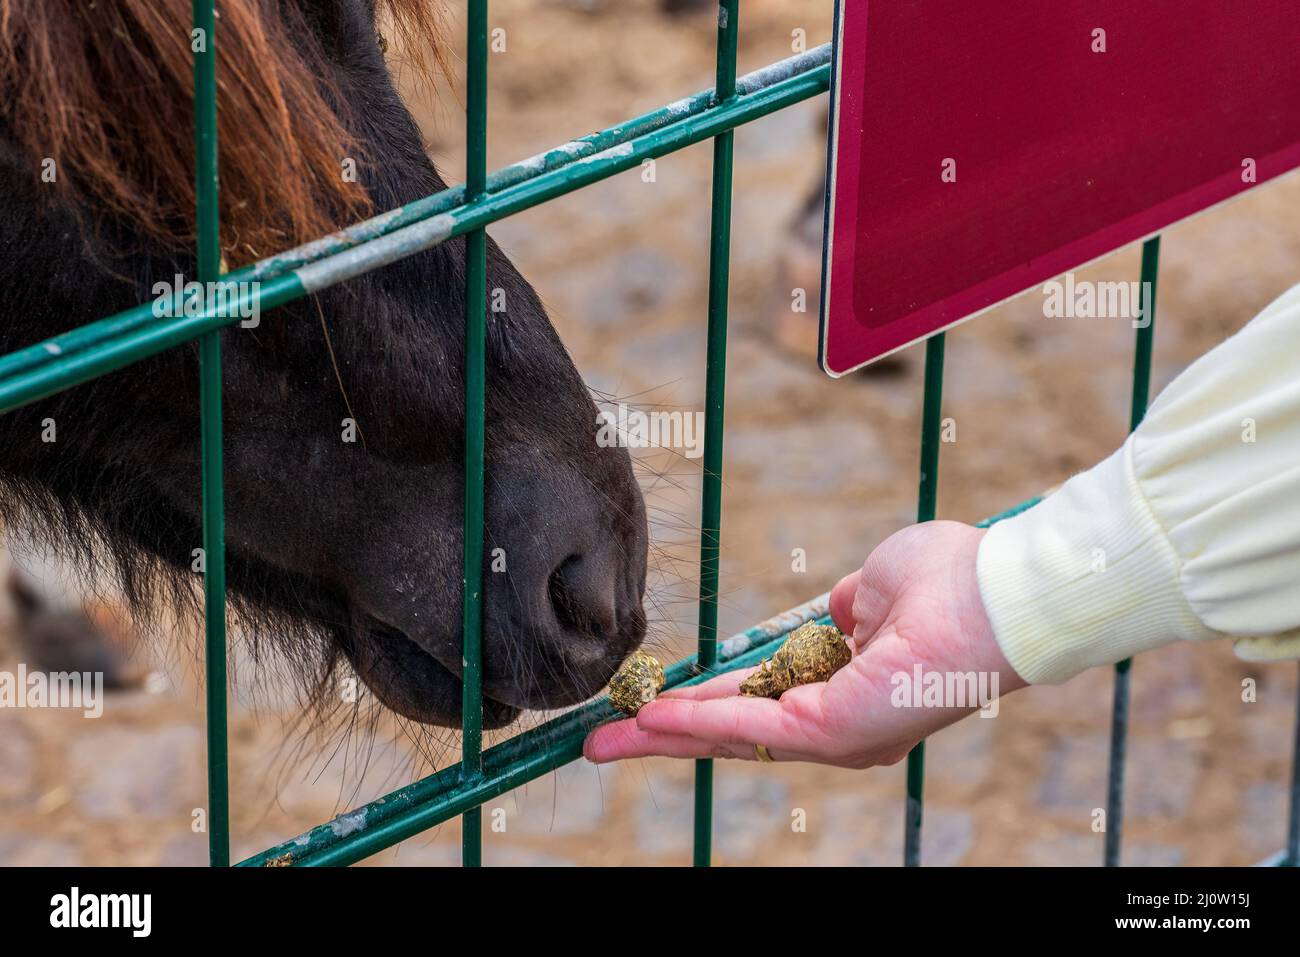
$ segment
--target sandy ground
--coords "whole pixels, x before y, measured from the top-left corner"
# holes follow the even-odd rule
[[[833,381],[774,342],[774,317],[790,303],[790,283],[780,271],[790,223],[825,162],[820,101],[766,119],[738,132],[725,471],[722,629],[727,634],[823,591],[914,514],[921,385],[918,351],[890,374]],[[659,161],[653,184],[633,171],[495,226],[491,231],[543,295],[558,329],[593,388],[644,406],[702,409],[711,150],[705,144]],[[152,690],[118,696],[94,723],[68,713],[0,711],[0,863],[203,863],[205,838],[192,827],[192,811],[204,803],[202,701],[193,658],[183,644],[141,653],[169,676]],[[1246,666],[1221,646],[1168,648],[1139,659],[1135,671],[1125,859],[1134,864],[1246,864],[1281,847],[1296,681],[1295,665]],[[949,334],[944,413],[957,423],[957,441],[943,446],[939,515],[971,522],[1046,489],[1104,456],[1122,441],[1127,425],[1133,332],[1125,321],[1044,320],[1038,292],[1032,292]],[[1103,805],[1111,678],[1101,671],[1009,699],[995,720],[971,719],[935,737],[929,751],[924,858],[934,864],[1091,864],[1101,860],[1102,837],[1091,829],[1094,809]],[[711,85],[714,31],[709,13],[668,21],[646,0],[609,4],[497,0],[492,25],[504,28],[507,50],[492,59],[490,166],[497,167]],[[266,676],[258,693],[248,690],[249,664],[240,661],[240,687],[231,719],[231,774],[236,854],[246,856],[457,757],[453,735],[411,736],[380,718],[370,731],[343,726],[304,731],[287,678]],[[576,764],[488,805],[484,857],[489,864],[680,864],[690,853],[689,764],[646,760],[613,768]],[[1155,353],[1155,389],[1300,278],[1300,179],[1292,177],[1165,233]],[[728,765],[718,770],[717,858],[733,864],[896,864],[901,856],[902,767],[855,773],[809,766]],[[693,639],[699,460],[652,455],[641,462],[657,543],[651,643],[664,652],[684,651]],[[805,30],[809,47],[829,38],[829,4],[817,0],[748,0],[742,19],[741,70],[753,69],[791,53],[792,31]],[[451,823],[374,858],[378,864],[455,863],[459,830]],[[460,176],[460,119],[453,99],[427,117],[434,157],[451,179]],[[1086,270],[1084,279],[1136,280],[1139,253],[1129,248]],[[0,668],[15,668],[19,652],[0,644]],[[794,548],[807,551],[807,572],[790,571]],[[1244,678],[1256,679],[1257,701],[1242,701]]]

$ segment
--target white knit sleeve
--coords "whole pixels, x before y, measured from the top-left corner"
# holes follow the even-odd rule
[[[1194,363],[1160,394],[1140,427],[1114,456],[1076,476],[1035,508],[993,527],[982,541],[977,564],[980,591],[999,643],[1015,671],[1031,683],[1059,683],[1086,669],[1173,641],[1230,636],[1243,659],[1300,657],[1300,289],[1298,285],[1272,304],[1241,331]]]

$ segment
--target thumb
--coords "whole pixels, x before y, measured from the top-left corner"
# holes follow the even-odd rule
[[[892,575],[884,573],[888,567],[873,553],[864,564],[863,568],[842,578],[831,591],[830,612],[838,628],[851,638],[851,643],[859,650],[869,642],[885,623],[892,608],[896,590]]]
[[[860,570],[843,577],[830,591],[829,608],[830,614],[837,628],[846,635],[852,635],[856,622],[853,612],[854,599],[861,577]]]
[[[849,636],[852,645],[858,651],[868,643],[885,623],[893,603],[893,593],[882,588],[878,578],[870,573],[870,562],[864,569],[850,574],[841,579],[832,590],[829,604],[832,618],[839,630]]]

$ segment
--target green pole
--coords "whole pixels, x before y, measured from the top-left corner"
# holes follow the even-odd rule
[[[942,392],[945,346],[945,335],[941,333],[927,340],[925,358],[923,408],[917,522],[932,521],[936,516],[941,419]],[[925,768],[925,742],[921,741],[909,752],[907,761],[904,846],[904,866],[920,866]]]
[[[200,409],[205,612],[205,639],[209,857],[213,867],[227,867],[230,862],[228,773],[226,623],[226,598],[224,525],[221,332],[213,331],[199,339]],[[193,0],[194,86],[198,279],[206,285],[219,279],[221,271],[219,204],[214,0]]]
[[[734,132],[729,130],[714,138],[711,222],[704,449],[701,534],[698,645],[698,666],[703,670],[713,669],[717,661],[717,642],[722,474],[731,225]],[[723,0],[719,6],[715,92],[716,104],[736,97],[736,60],[739,0]],[[710,866],[712,846],[713,760],[703,759],[695,761],[694,830],[694,865],[700,868]]]
[[[470,787],[482,778],[482,693],[481,689],[482,571],[484,528],[485,365],[486,233],[481,227],[466,234],[465,363],[465,427],[463,559],[463,602],[462,783]],[[467,135],[466,194],[476,200],[486,193],[487,57],[488,53],[487,0],[470,0],[467,43]],[[462,815],[462,862],[467,867],[481,866],[481,806],[476,806]]]
[[[1107,809],[1105,827],[1104,866],[1120,866],[1124,805],[1123,795],[1131,682],[1132,659],[1126,659],[1115,664],[1107,793]],[[1140,317],[1136,334],[1131,400],[1130,431],[1136,430],[1144,418],[1148,403],[1150,385],[1160,244],[1160,237],[1156,236],[1143,243],[1141,266],[1141,298]]]

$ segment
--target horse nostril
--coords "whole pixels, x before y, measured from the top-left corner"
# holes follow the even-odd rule
[[[551,604],[557,619],[564,628],[593,636],[609,635],[614,629],[613,582],[597,568],[595,562],[576,553],[565,558],[549,576],[548,591]]]
[[[582,560],[581,556],[574,554],[564,559],[550,575],[548,583],[549,596],[554,611],[561,624],[567,628],[582,630],[582,621],[571,583],[571,579]]]

